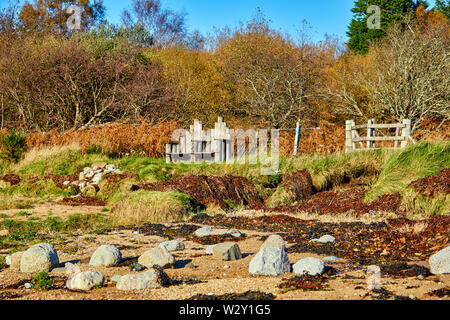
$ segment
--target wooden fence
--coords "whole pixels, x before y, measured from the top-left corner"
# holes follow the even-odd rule
[[[376,149],[376,143],[379,142],[390,141],[394,142],[394,148],[403,148],[407,146],[408,140],[412,140],[411,135],[411,120],[405,120],[401,123],[395,124],[376,124],[374,120],[369,120],[368,124],[360,125],[356,125],[355,121],[349,119],[346,123],[346,153],[364,149]],[[395,136],[376,136],[376,129],[396,129]],[[362,138],[359,134],[357,130],[367,130],[367,136]],[[360,148],[358,150],[358,144]]]

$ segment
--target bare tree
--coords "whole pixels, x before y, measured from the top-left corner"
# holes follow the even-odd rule
[[[379,45],[373,46],[366,56],[356,55],[350,55],[340,59],[331,75],[331,80],[329,84],[329,94],[333,99],[338,112],[366,120],[376,116],[391,121],[400,121],[404,119],[411,119],[413,123],[413,131],[419,128],[426,118],[444,118],[449,119],[450,109],[450,54],[448,50],[450,46],[450,34],[448,23],[437,25],[427,28],[419,28],[415,20],[406,18],[403,23],[391,27],[388,31],[387,37]]]
[[[179,13],[169,9],[162,7],[160,0],[133,0],[132,8],[131,11],[125,9],[122,15],[122,20],[125,25],[132,25],[136,23],[140,23],[144,25],[148,32],[152,34],[155,45],[159,47],[165,47],[169,45],[182,43],[187,34],[186,28],[185,13]]]

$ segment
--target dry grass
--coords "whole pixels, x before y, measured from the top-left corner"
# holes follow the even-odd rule
[[[192,210],[191,202],[191,198],[186,195],[174,192],[159,192],[140,191],[136,192],[124,193],[115,196],[110,202],[111,208],[111,218],[115,224],[122,225],[141,225],[147,223],[159,223],[178,222],[185,221],[189,216]]]
[[[427,229],[428,225],[427,223],[423,222],[418,222],[412,226],[410,225],[405,225],[395,230],[401,233],[407,234],[411,233],[416,235],[421,233]]]
[[[54,157],[60,154],[68,151],[79,152],[81,148],[79,144],[75,142],[68,145],[59,146],[57,145],[52,146],[48,146],[40,148],[35,147],[26,152],[24,158],[19,162],[11,167],[12,171],[17,172],[22,170],[28,167],[32,164],[43,159]]]
[[[152,157],[161,157],[165,156],[165,143],[171,141],[172,132],[179,128],[175,122],[164,122],[154,126],[142,119],[140,124],[132,124],[128,121],[124,121],[112,122],[105,125],[81,130],[72,130],[62,133],[55,130],[45,133],[36,132],[27,134],[27,143],[29,148],[39,148],[51,146],[65,146],[73,144],[74,142],[78,143],[83,152],[93,149],[98,150],[110,155],[119,156],[135,153],[143,156]]]

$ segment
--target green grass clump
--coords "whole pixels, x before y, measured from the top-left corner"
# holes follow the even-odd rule
[[[366,201],[372,201],[382,195],[390,193],[403,193],[407,190],[407,186],[414,181],[423,178],[436,175],[443,169],[450,167],[450,142],[438,142],[434,143],[424,142],[409,147],[403,150],[397,151],[392,155],[375,181],[366,196]]]
[[[19,220],[7,219],[0,222],[0,229],[5,229],[9,231],[9,235],[0,238],[0,242],[11,244],[15,244],[29,243],[42,240],[50,233],[67,232],[75,232],[79,231],[99,233],[111,227],[112,223],[107,217],[101,214],[74,214],[76,215],[71,215],[65,220],[58,217],[48,217],[44,220],[23,221]]]
[[[34,285],[33,288],[34,290],[39,291],[46,291],[50,290],[53,286],[53,283],[49,276],[46,272],[41,272],[34,277],[32,281]]]
[[[281,159],[281,171],[286,174],[291,173],[305,169],[309,171],[312,177],[313,184],[317,191],[324,191],[348,182],[353,179],[365,176],[376,176],[382,169],[387,160],[394,151],[386,149],[379,149],[377,150],[362,151],[352,153],[332,154],[324,156],[303,156],[292,158],[285,158]]]

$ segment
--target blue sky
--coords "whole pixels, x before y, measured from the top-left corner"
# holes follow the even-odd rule
[[[229,0],[225,1],[213,0],[161,0],[165,6],[177,11],[186,11],[189,30],[197,29],[204,34],[212,32],[214,27],[219,28],[226,26],[237,26],[240,20],[244,22],[251,19],[259,6],[266,18],[271,20],[274,28],[286,31],[295,36],[303,20],[307,20],[311,27],[310,32],[313,40],[322,40],[325,34],[334,35],[346,40],[346,31],[352,17],[351,9],[355,0],[323,0],[319,1],[309,0]],[[129,6],[131,1],[104,0],[107,11],[108,20],[112,22],[120,21],[120,15],[123,9]]]
[[[187,19],[189,30],[198,30],[204,34],[212,32],[214,27],[219,28],[226,26],[237,26],[240,20],[244,22],[250,20],[258,7],[262,10],[265,16],[272,21],[272,27],[289,32],[292,36],[296,35],[304,19],[310,23],[310,33],[313,40],[318,41],[323,39],[325,34],[338,37],[343,41],[347,41],[346,30],[352,18],[351,8],[354,4],[354,0],[237,0],[161,0],[164,6],[177,11],[183,11],[187,13]],[[109,21],[115,23],[120,22],[122,10],[131,6],[131,0],[103,0],[107,10],[106,16]],[[6,7],[9,0],[0,0],[0,7]],[[435,1],[429,1],[430,5]]]

